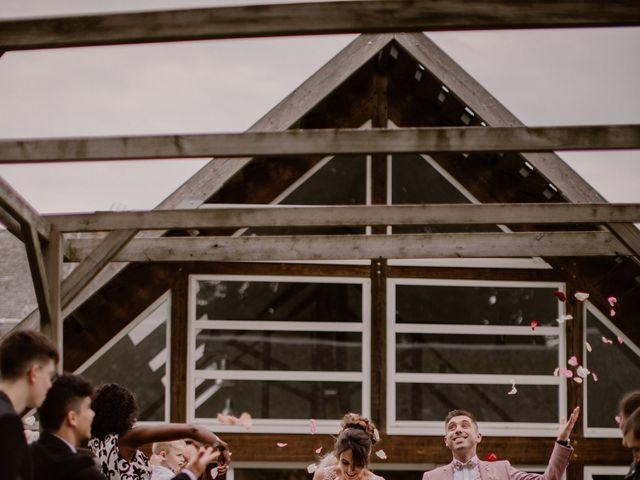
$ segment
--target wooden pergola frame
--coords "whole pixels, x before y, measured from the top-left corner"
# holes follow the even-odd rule
[[[154,211],[42,216],[0,178],[0,219],[10,231],[25,243],[38,303],[40,327],[62,347],[62,319],[123,267],[113,261],[241,260],[245,259],[410,258],[441,256],[542,256],[619,255],[640,258],[640,233],[631,223],[640,221],[640,204],[610,205],[551,152],[555,150],[640,148],[640,125],[526,127],[419,32],[361,36],[334,59],[334,64],[317,72],[300,88],[273,110],[279,113],[261,119],[248,133],[234,134],[23,140],[0,141],[0,163],[161,158],[218,157],[203,169],[199,185],[189,181]],[[361,32],[414,32],[444,30],[640,25],[640,4],[632,0],[600,1],[542,0],[534,4],[521,0],[421,2],[382,0],[214,8],[0,21],[0,51],[206,39]],[[271,155],[360,153],[383,154],[402,152],[531,152],[525,158],[575,204],[320,207],[306,208],[229,209],[193,210],[253,157]],[[398,42],[426,68],[444,79],[464,102],[483,106],[479,114],[492,126],[356,130],[284,131],[321,100],[320,84],[325,92],[336,88],[345,78],[391,40]],[[490,233],[478,234],[386,235],[324,237],[312,236],[241,238],[218,237],[194,238],[159,238],[170,228],[192,229],[223,226],[370,225],[405,225],[429,223],[541,223],[606,224],[608,231]],[[104,240],[63,239],[63,232],[111,231]],[[62,281],[62,257],[81,264]],[[39,319],[32,314],[21,326],[34,326]],[[140,229],[150,231],[133,240]],[[282,106],[288,101],[294,108]]]

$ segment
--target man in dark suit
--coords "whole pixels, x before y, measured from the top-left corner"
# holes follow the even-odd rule
[[[97,466],[91,454],[80,450],[79,446],[91,437],[91,427],[94,415],[91,405],[93,389],[89,382],[77,375],[64,374],[55,381],[38,412],[42,431],[41,438],[30,447],[33,464],[33,480],[106,480]],[[204,472],[206,465],[218,457],[220,452],[210,448],[201,450],[173,480],[195,480]]]
[[[31,408],[36,408],[41,405],[52,383],[59,357],[56,347],[48,338],[35,331],[18,331],[8,335],[0,345],[0,428],[0,480],[32,480],[31,462],[20,414]]]

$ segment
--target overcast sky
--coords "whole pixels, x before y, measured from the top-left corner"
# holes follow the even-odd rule
[[[18,52],[9,52],[0,58],[0,138],[224,132],[245,130],[356,37],[352,35],[190,42]],[[429,35],[527,125],[571,125],[640,123],[640,28],[441,33]],[[202,160],[148,161],[0,166],[0,174],[42,213],[153,207],[206,163]],[[565,160],[611,202],[640,202],[640,151],[561,154]],[[63,15],[101,11],[124,11],[133,7],[140,9],[239,4],[231,1],[121,0],[0,0],[0,17]],[[247,1],[242,4],[273,3],[266,1]]]

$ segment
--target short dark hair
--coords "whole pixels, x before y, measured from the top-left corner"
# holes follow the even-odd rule
[[[630,431],[635,439],[640,439],[640,408],[638,408],[627,417],[622,427],[623,436],[629,435]]]
[[[133,427],[138,412],[136,402],[134,396],[127,388],[115,383],[100,385],[93,398],[92,405],[95,415],[92,425],[92,437],[102,440],[109,434],[113,434],[122,435]]]
[[[460,416],[465,416],[469,417],[477,430],[478,430],[478,425],[477,420],[473,413],[466,410],[456,409],[449,412],[445,418],[444,422],[445,426],[445,431],[449,422],[453,417]]]
[[[619,402],[618,409],[618,414],[625,418],[628,418],[635,411],[640,407],[640,390],[637,390],[626,393]]]
[[[57,348],[49,338],[38,332],[31,330],[20,330],[11,333],[5,338],[0,345],[0,375],[3,379],[10,380],[16,380],[27,371],[31,363],[35,361],[43,361],[52,360],[57,364],[59,360],[59,354]]]
[[[48,392],[44,401],[38,411],[40,423],[43,431],[51,433],[57,431],[62,424],[65,417],[70,410],[79,408],[79,404],[84,398],[91,397],[93,393],[93,388],[90,382],[79,376],[66,373],[57,378]]]

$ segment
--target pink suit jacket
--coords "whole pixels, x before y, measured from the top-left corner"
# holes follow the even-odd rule
[[[479,467],[481,480],[561,480],[565,472],[573,451],[573,447],[564,447],[556,442],[547,467],[543,474],[529,473],[518,470],[511,466],[510,461],[479,461]],[[423,474],[422,480],[453,480],[453,470],[452,463],[427,472]]]

